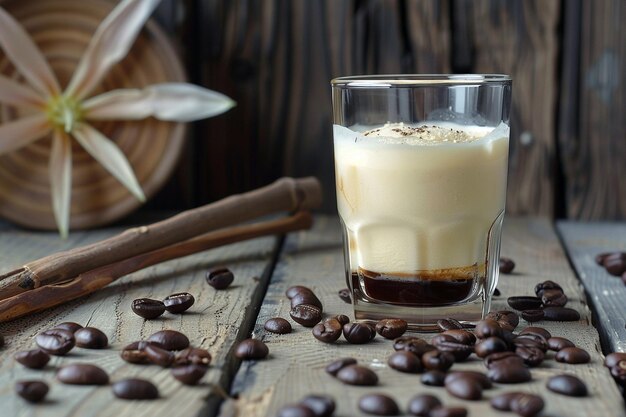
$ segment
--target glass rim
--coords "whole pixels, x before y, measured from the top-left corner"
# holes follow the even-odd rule
[[[378,88],[436,86],[473,85],[498,84],[504,85],[511,84],[512,79],[509,75],[503,74],[391,74],[387,75],[368,75],[348,76],[338,77],[331,80],[331,86],[341,88]]]

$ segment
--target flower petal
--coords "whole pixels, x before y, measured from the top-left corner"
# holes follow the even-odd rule
[[[23,28],[7,11],[0,7],[0,45],[10,60],[31,85],[34,88],[39,92],[46,95],[55,95],[59,93],[60,89],[58,82],[55,76],[43,55],[27,33]]]
[[[50,132],[50,126],[47,117],[42,113],[36,114],[5,123],[0,125],[0,155],[20,148],[29,144]]]
[[[145,201],[145,197],[142,190],[128,161],[122,151],[118,148],[116,144],[88,124],[81,124],[74,129],[72,133],[77,140],[86,151],[103,166],[106,170],[123,184],[135,197],[141,201]]]
[[[198,120],[214,116],[225,112],[234,106],[235,102],[223,94],[194,85],[185,83],[166,83],[149,86],[142,90],[128,89],[114,90],[86,100],[83,104],[83,108],[86,118],[92,120],[115,119],[141,119],[151,116],[161,120],[183,122]]]
[[[72,155],[71,138],[64,132],[60,129],[55,129],[54,133],[50,158],[49,163],[49,171],[52,199],[52,204],[56,223],[62,238],[66,238],[68,234],[69,228],[71,194],[72,174]]]
[[[80,100],[87,96],[99,83],[111,67],[120,61],[126,56],[139,32],[160,1],[161,0],[123,0],[105,19],[99,26],[89,44],[66,90],[66,94],[75,97]]]
[[[21,107],[27,107],[40,109],[46,105],[45,99],[37,94],[37,93],[30,88],[0,74],[0,102],[10,105]]]

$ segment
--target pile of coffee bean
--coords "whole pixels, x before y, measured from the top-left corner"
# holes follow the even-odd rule
[[[626,285],[626,252],[609,252],[605,253],[598,254],[595,258],[596,263],[604,268],[610,275],[621,278],[622,282]]]
[[[513,296],[508,298],[507,301],[510,307],[520,312],[522,318],[529,322],[536,322],[541,320],[558,321],[576,321],[580,320],[580,314],[575,310],[564,306],[567,304],[568,299],[560,285],[553,281],[547,280],[536,285],[534,289],[536,296]]]
[[[276,417],[331,417],[334,413],[336,406],[335,401],[331,396],[320,394],[312,394],[303,398],[299,403],[286,405],[279,410]]]
[[[147,320],[157,318],[167,311],[173,314],[181,314],[189,309],[195,302],[195,298],[191,294],[184,292],[168,295],[166,298],[161,301],[148,298],[141,298],[133,300],[131,307],[132,311],[139,316]]]

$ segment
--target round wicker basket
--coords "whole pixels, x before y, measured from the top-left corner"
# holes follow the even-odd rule
[[[80,58],[97,27],[116,4],[103,0],[6,0],[0,4],[20,22],[46,57],[63,87],[67,84]],[[22,149],[0,157],[0,216],[24,226],[40,229],[56,229],[51,203],[48,164],[51,140],[44,138]],[[155,194],[171,174],[180,156],[184,143],[185,128],[182,124],[163,122],[151,118],[141,121],[128,122],[124,121],[101,122],[92,124],[118,145],[127,157],[147,198]],[[71,228],[76,229],[100,226],[121,218],[141,205],[129,192],[74,141],[71,213]],[[168,38],[154,22],[148,22],[134,44],[128,56],[111,70],[94,94],[119,88],[140,88],[151,84],[185,80],[183,68]],[[6,76],[23,81],[12,64],[0,51],[0,72]],[[0,105],[0,123],[20,117],[20,110]]]

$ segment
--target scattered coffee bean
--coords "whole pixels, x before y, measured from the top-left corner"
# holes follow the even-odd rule
[[[174,361],[175,357],[174,353],[168,350],[166,350],[152,344],[147,344],[144,351],[149,361],[154,364],[163,367],[168,367],[172,365]]]
[[[508,347],[506,343],[501,339],[497,337],[489,337],[482,340],[474,346],[474,351],[479,358],[484,358],[491,354],[501,352],[507,351]]]
[[[509,258],[504,257],[500,257],[499,262],[499,269],[501,273],[505,274],[509,274],[514,270],[515,266],[515,264],[513,260]]]
[[[197,385],[198,383],[206,373],[208,369],[208,367],[204,365],[194,364],[188,364],[190,365],[178,366],[171,369],[171,373],[173,377],[182,383],[186,385]]]
[[[436,396],[428,394],[419,394],[411,398],[409,402],[408,409],[409,414],[416,416],[423,417],[428,417],[431,411],[442,406],[441,401]]]
[[[530,310],[525,310],[521,311],[521,317],[525,320],[530,323],[532,323],[543,320],[545,315],[544,310],[542,309],[528,309]]]
[[[47,353],[40,349],[33,349],[33,350],[17,352],[15,355],[15,360],[24,366],[31,369],[40,369],[44,368],[49,361],[50,357]]]
[[[587,388],[585,384],[578,378],[572,375],[559,375],[550,378],[547,382],[546,387],[551,391],[564,395],[578,397],[582,397],[587,395]]]
[[[378,377],[375,372],[370,369],[369,368],[357,365],[349,365],[342,368],[337,372],[336,377],[345,384],[363,386],[371,386],[376,385],[378,381]]]
[[[432,370],[447,371],[453,364],[455,359],[453,353],[436,350],[432,350],[424,353],[421,358],[423,366],[427,369]]]
[[[286,334],[292,332],[292,327],[290,323],[285,319],[279,317],[273,318],[267,320],[264,325],[264,329],[272,333],[281,334]]]
[[[208,284],[217,290],[221,290],[225,289],[231,285],[234,280],[234,274],[227,268],[223,267],[219,267],[207,272],[206,276],[206,280]]]
[[[603,262],[606,257],[612,254],[612,252],[604,252],[606,253],[601,253],[596,255],[594,259],[597,265],[603,266]]]
[[[433,337],[431,342],[438,350],[452,353],[458,362],[465,360],[474,350],[474,345],[476,338],[472,333],[465,330],[448,330]]]
[[[71,365],[66,365],[59,369],[56,376],[59,381],[66,384],[79,385],[106,385],[109,381],[109,376],[103,369],[91,364],[69,364]]]
[[[495,396],[490,400],[490,404],[494,409],[502,411],[511,411],[511,403],[513,399],[523,393],[517,392],[510,392],[506,393],[503,393]]]
[[[428,417],[467,417],[468,413],[467,409],[463,407],[440,407],[432,410]]]
[[[543,336],[532,334],[522,334],[514,337],[513,343],[516,348],[523,347],[535,348],[540,350],[545,353],[548,349],[547,340],[542,337]]]
[[[346,288],[338,291],[338,295],[341,300],[348,304],[351,304],[352,302],[350,289]]]
[[[406,337],[401,337],[394,340],[393,347],[395,351],[401,351],[401,350],[410,352],[420,357],[427,351],[436,350],[436,347],[430,344],[423,339],[418,337],[408,336]]]
[[[431,386],[437,386],[442,387],[444,385],[446,374],[445,372],[437,370],[431,370],[424,373],[421,377],[421,381],[424,385]]]
[[[174,364],[176,366],[180,366],[192,364],[208,366],[212,359],[211,355],[206,349],[190,347],[179,352],[175,355]]]
[[[383,319],[377,323],[375,328],[377,333],[383,337],[387,339],[395,339],[403,335],[406,331],[408,327],[408,323],[404,320],[400,319]]]
[[[359,410],[367,414],[383,416],[397,416],[400,412],[398,405],[391,397],[383,394],[366,394],[359,399],[358,404]]]
[[[249,338],[242,341],[237,345],[235,352],[235,356],[240,359],[244,360],[248,360],[263,359],[269,354],[269,350],[266,344],[261,341],[261,340]]]
[[[544,406],[545,405],[543,400],[540,396],[532,394],[521,393],[521,394],[513,398],[510,405],[511,411],[512,411],[523,417],[533,417],[540,413]]]
[[[482,398],[482,393],[483,389],[480,383],[476,379],[469,377],[460,377],[448,382],[446,378],[445,386],[448,393],[458,398],[469,400],[478,400]]]
[[[322,310],[314,305],[306,304],[301,304],[291,308],[290,315],[292,319],[301,325],[305,327],[313,327],[322,320]]]
[[[567,296],[563,292],[559,290],[544,290],[541,299],[543,306],[549,306],[562,307],[566,305],[568,300]]]
[[[526,310],[537,309],[541,307],[542,303],[541,299],[537,297],[525,296],[513,296],[507,298],[507,302],[510,307],[516,310],[521,311]]]
[[[168,350],[182,350],[189,347],[190,342],[186,335],[177,331],[171,330],[163,330],[155,333],[149,336],[148,341],[155,342],[161,345],[162,348]]]
[[[501,295],[501,291],[497,288],[495,288],[494,291],[493,296],[499,296]]]
[[[315,417],[331,417],[335,410],[336,406],[334,399],[328,395],[313,394],[305,397],[299,403],[313,411]]]
[[[534,291],[537,297],[541,298],[543,295],[544,291],[550,290],[554,290],[559,291],[563,294],[563,290],[562,288],[559,284],[555,282],[550,280],[546,280],[546,281],[536,284]]]
[[[18,395],[27,401],[33,403],[41,402],[45,397],[49,391],[49,387],[45,382],[37,380],[24,380],[22,381],[17,381],[15,384],[15,390]]]
[[[401,372],[410,373],[419,373],[423,371],[423,367],[420,358],[412,353],[405,351],[397,351],[390,355],[387,362],[390,367]]]
[[[362,344],[367,343],[374,339],[376,332],[373,327],[366,323],[352,322],[354,323],[349,323],[343,326],[343,333],[344,337],[349,343],[354,344]]]
[[[589,353],[585,350],[577,347],[567,347],[558,351],[555,356],[555,360],[558,362],[572,364],[578,364],[587,363],[590,361],[590,357]]]
[[[457,329],[463,329],[464,327],[462,323],[461,323],[457,320],[450,318],[446,318],[448,319],[441,319],[437,320],[437,325],[439,329],[443,331]]]
[[[626,386],[626,361],[619,361],[617,364],[610,368],[610,372],[616,382],[623,388]]]
[[[607,255],[603,260],[603,265],[608,273],[614,276],[620,276],[626,272],[626,252],[618,252]]]
[[[297,285],[289,287],[284,294],[290,299],[294,297],[297,294],[304,291],[312,292],[313,291],[309,288],[304,286],[298,285]]]
[[[341,336],[343,327],[339,321],[331,318],[321,323],[316,324],[313,328],[312,331],[313,336],[318,340],[325,343],[331,343],[336,341]]]
[[[170,295],[163,300],[163,303],[167,311],[174,314],[180,314],[184,312],[190,308],[195,302],[195,298],[190,294],[186,292],[183,292]]]
[[[530,334],[533,335],[537,335],[541,337],[546,341],[552,337],[551,333],[549,331],[542,327],[532,326],[528,326],[523,329],[519,334],[521,336]]]
[[[524,362],[527,366],[534,367],[540,365],[543,361],[545,357],[544,351],[537,347],[533,346],[517,346],[515,350],[515,354],[522,358]]]
[[[622,361],[626,361],[626,353],[624,352],[614,352],[609,354],[605,357],[604,364],[606,367],[611,368],[615,366],[620,362]]]
[[[503,333],[501,327],[498,322],[492,319],[485,319],[477,322],[474,330],[474,334],[480,339],[486,339],[484,338],[494,337],[501,338]]]
[[[357,360],[353,358],[341,358],[332,362],[325,368],[326,372],[331,375],[336,376],[339,371],[346,366],[353,365],[357,364]]]
[[[552,337],[547,340],[547,341],[549,349],[557,352],[561,350],[562,349],[569,347],[575,347],[575,344],[568,339],[561,337]]]
[[[497,311],[488,313],[485,319],[491,319],[496,321],[500,326],[503,330],[513,331],[519,323],[519,316],[515,312],[507,310]]]
[[[149,363],[148,357],[145,352],[145,347],[150,344],[154,344],[160,347],[161,345],[157,343],[145,341],[138,341],[130,344],[124,347],[120,355],[123,360],[130,363],[139,364],[145,364]]]
[[[162,301],[145,298],[139,298],[141,299],[136,299],[132,302],[131,307],[132,311],[139,316],[145,319],[154,319],[162,315],[165,311],[165,306]]]
[[[341,314],[343,315],[337,315],[332,318],[335,318],[343,326],[348,323],[350,322],[350,320],[348,316]]]
[[[321,312],[323,310],[323,306],[321,302],[317,296],[311,291],[301,291],[293,296],[290,301],[290,304],[292,308],[302,304],[311,305],[319,308]]]
[[[100,330],[96,328],[90,327],[86,327],[76,331],[74,334],[76,346],[83,348],[90,349],[105,349],[108,345],[108,339],[106,335]]]
[[[70,331],[71,333],[75,333],[75,332],[80,329],[84,327],[83,326],[77,323],[73,322],[63,322],[53,327],[55,328],[53,329],[61,329]]]
[[[36,337],[36,343],[38,346],[49,354],[61,356],[66,354],[74,347],[75,343],[74,334],[68,330],[60,329],[50,329],[38,334]]]
[[[489,369],[487,375],[491,381],[502,383],[521,383],[530,381],[532,377],[530,371],[524,365],[511,366],[511,362],[499,361],[495,361]]]
[[[493,366],[500,366],[499,363],[504,362],[509,366],[523,366],[524,362],[523,358],[513,352],[499,352],[488,355],[484,360],[484,363],[488,370]]]
[[[445,385],[459,378],[464,379],[472,379],[476,380],[483,389],[488,389],[492,387],[491,380],[484,373],[476,371],[456,371],[447,374],[445,380]]]
[[[304,405],[298,404],[291,404],[281,407],[277,413],[277,417],[316,417],[314,411]]]
[[[113,393],[117,398],[133,400],[140,400],[155,399],[159,397],[159,393],[157,387],[152,383],[144,379],[132,378],[129,378],[118,381],[112,385],[112,389]]]
[[[580,320],[580,316],[579,312],[573,309],[565,307],[545,307],[544,310],[544,319],[552,321],[576,321]]]

